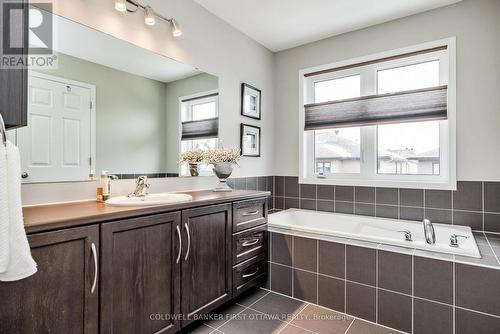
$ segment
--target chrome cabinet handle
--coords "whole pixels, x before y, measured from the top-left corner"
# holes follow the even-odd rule
[[[190,240],[190,234],[189,227],[187,223],[185,223],[184,226],[186,230],[188,239],[187,243],[188,243],[187,249],[185,257],[185,260],[186,262],[189,256],[190,248],[191,241]]]
[[[93,294],[95,290],[97,282],[98,272],[98,267],[97,254],[96,247],[94,243],[91,244],[91,249],[93,257],[94,265],[94,278],[93,283],[91,289],[91,294]]]
[[[255,210],[255,211],[246,212],[241,215],[245,217],[247,216],[250,216],[255,215],[259,213],[259,210]]]
[[[182,238],[180,228],[177,224],[176,229],[177,233],[179,242],[179,246],[178,255],[176,261],[176,263],[179,263],[181,257],[182,251]]]
[[[242,278],[246,278],[251,277],[255,275],[259,272],[259,268],[257,267],[255,271],[249,274],[244,274],[243,273]]]
[[[242,246],[245,247],[251,246],[256,244],[261,240],[258,238],[253,238],[255,239],[251,239],[242,243]]]

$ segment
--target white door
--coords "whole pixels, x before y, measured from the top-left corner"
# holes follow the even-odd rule
[[[66,83],[62,80],[58,81],[30,74],[28,84],[28,126],[18,130],[17,143],[21,153],[21,159],[23,178],[23,182],[34,182],[69,181],[84,180],[88,178],[91,162],[91,89]]]

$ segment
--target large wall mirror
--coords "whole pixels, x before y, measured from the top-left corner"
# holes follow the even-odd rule
[[[218,140],[218,78],[212,75],[64,18],[54,15],[54,26],[57,30],[54,51],[57,56],[57,68],[29,70],[28,127],[9,131],[10,140],[15,141],[21,152],[23,183],[89,180],[89,175],[93,170],[98,175],[103,169],[122,178],[133,178],[139,175],[146,175],[150,177],[172,177],[190,175],[187,166],[178,165],[179,153],[196,147],[205,148],[214,148]],[[211,169],[201,166],[200,175],[211,175]]]

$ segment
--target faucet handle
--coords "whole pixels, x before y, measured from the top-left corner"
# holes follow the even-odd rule
[[[459,247],[458,240],[459,237],[467,239],[469,237],[467,236],[455,234],[452,234],[450,237],[450,242],[449,246],[452,247]]]
[[[399,231],[397,232],[405,233],[404,238],[405,236],[405,241],[413,241],[412,238],[412,236],[411,231],[407,230],[401,230],[403,231]]]

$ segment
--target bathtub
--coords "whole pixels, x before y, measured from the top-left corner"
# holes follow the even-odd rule
[[[321,239],[321,235],[339,237],[366,241],[442,253],[452,254],[477,258],[481,258],[478,248],[470,227],[444,224],[433,224],[437,242],[433,245],[427,244],[424,237],[423,226],[421,222],[372,217],[294,209],[290,209],[270,214],[268,218],[268,225],[270,229],[276,229],[280,231],[303,232],[314,234]],[[468,238],[458,238],[459,247],[451,247],[449,243],[451,234],[463,235]],[[405,241],[405,233],[400,231],[411,231],[413,241]]]

